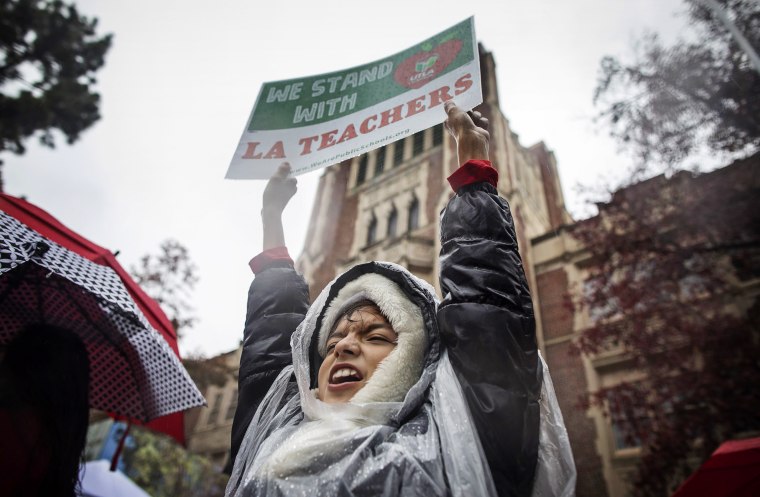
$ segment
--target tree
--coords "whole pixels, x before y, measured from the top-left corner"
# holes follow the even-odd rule
[[[639,159],[637,181],[651,172],[654,167],[665,165],[666,171],[676,168],[682,161],[698,152],[703,144],[712,152],[724,153],[734,157],[747,156],[760,149],[760,68],[753,67],[747,52],[703,0],[686,0],[694,41],[681,41],[672,46],[664,46],[656,34],[647,35],[638,43],[634,62],[626,63],[609,56],[602,59],[593,101],[602,108],[599,118],[609,127],[612,136]],[[760,49],[760,3],[755,0],[716,0],[719,5],[755,50]]]
[[[188,251],[181,243],[175,240],[168,239],[161,243],[159,255],[146,254],[140,260],[139,266],[129,268],[134,280],[167,312],[179,338],[186,327],[192,327],[196,320],[189,302],[190,293],[198,279],[196,274],[197,268],[190,258]]]
[[[96,34],[97,19],[81,16],[75,6],[59,0],[0,0],[0,152],[7,151],[22,155],[25,150],[24,141],[40,130],[40,141],[44,146],[55,147],[54,129],[64,134],[68,143],[75,143],[81,132],[99,120],[99,95],[94,91],[95,73],[104,65],[104,57],[111,44],[111,35],[100,36]]]
[[[662,496],[671,491],[724,440],[760,429],[760,395],[754,387],[760,380],[760,303],[752,289],[760,277],[760,214],[758,210],[760,151],[760,68],[754,67],[756,50],[760,45],[760,4],[753,0],[686,0],[694,41],[683,40],[666,48],[654,33],[640,40],[633,63],[624,63],[613,57],[603,58],[594,99],[602,108],[599,118],[610,127],[610,134],[639,158],[637,166],[621,184],[627,185],[599,206],[599,215],[575,225],[573,233],[589,253],[588,278],[575,306],[588,312],[592,322],[575,343],[577,352],[590,355],[618,352],[641,377],[584,396],[582,405],[602,408],[628,443],[642,446],[642,456],[632,482],[634,496]],[[702,145],[714,155],[742,158],[730,166],[702,176],[679,170],[684,160],[701,152]],[[726,28],[726,18],[748,40],[748,46]],[[719,19],[715,6],[728,16]],[[655,171],[667,173],[651,178]]]
[[[197,268],[190,258],[188,250],[178,241],[169,239],[161,243],[159,255],[146,254],[140,260],[139,267],[130,267],[130,272],[135,280],[167,313],[179,338],[184,334],[185,330],[192,327],[196,320],[190,301],[190,295],[197,281]],[[221,387],[225,385],[231,375],[235,375],[236,371],[229,369],[221,357],[209,358],[200,353],[191,353],[182,358],[182,362],[199,389],[203,391],[211,385]]]
[[[210,497],[223,496],[227,478],[222,472],[222,468],[213,464],[205,458],[189,452],[169,438],[135,426],[132,434],[135,443],[123,454],[128,473],[136,483],[154,497],[166,496],[181,497]],[[140,260],[139,266],[129,268],[137,283],[167,312],[179,338],[184,330],[193,326],[196,319],[189,302],[191,293],[198,279],[196,275],[197,268],[191,259],[188,250],[178,241],[169,239],[161,243],[158,255],[146,254]],[[184,357],[182,362],[201,391],[212,385],[223,386],[235,372],[226,366],[223,359],[219,357],[208,359],[199,354]]]
[[[198,280],[197,268],[191,259],[188,250],[179,241],[168,239],[161,243],[159,255],[147,254],[140,259],[139,266],[130,268],[130,272],[135,280],[162,308],[168,314],[174,328],[180,338],[187,328],[192,328],[196,321],[190,301],[191,293]],[[224,386],[230,376],[237,372],[229,369],[221,357],[209,358],[200,353],[190,353],[182,359],[183,364],[197,385],[203,392],[209,385]]]
[[[198,455],[192,454],[167,437],[153,433],[140,427],[133,427],[131,433],[135,443],[125,450],[124,457],[126,472],[140,487],[154,497],[221,497],[224,493],[227,477],[222,473],[221,468],[216,466],[207,459]]]
[[[669,177],[662,175],[616,192],[608,202],[599,206],[599,215],[575,225],[573,233],[589,253],[588,280],[575,304],[589,313],[592,325],[582,332],[575,345],[578,352],[590,355],[617,351],[642,378],[595,391],[583,399],[583,407],[596,406],[604,410],[629,443],[642,445],[642,458],[632,482],[635,496],[660,496],[669,494],[723,441],[760,428],[760,320],[760,306],[755,288],[760,277],[760,214],[756,201],[760,196],[760,153],[752,157],[705,175],[681,172]]]

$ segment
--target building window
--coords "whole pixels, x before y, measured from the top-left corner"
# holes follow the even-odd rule
[[[361,185],[365,181],[366,177],[368,161],[368,156],[369,155],[365,154],[360,157],[359,162],[357,174],[356,185]]]
[[[641,442],[638,436],[632,430],[632,426],[627,420],[623,421],[612,421],[612,429],[614,445],[615,450],[622,450],[632,448],[636,448],[641,446]]]
[[[393,238],[396,236],[398,215],[395,206],[394,206],[391,211],[388,218],[387,233],[387,238]]]
[[[409,207],[409,214],[408,218],[407,231],[413,231],[419,227],[419,203],[416,197],[414,197]]]
[[[217,393],[214,398],[214,400],[211,405],[207,420],[207,424],[210,425],[214,424],[219,414],[223,397],[223,393]]]
[[[632,405],[628,402],[618,402],[610,401],[610,416],[614,447],[615,450],[620,450],[641,447],[641,441],[637,433],[641,433],[651,428],[651,423],[644,408]]]
[[[373,245],[377,240],[377,219],[373,216],[370,221],[368,226],[367,235],[367,246]]]
[[[376,155],[374,175],[376,177],[383,173],[385,163],[386,151],[386,147],[381,147],[383,148],[378,149]]]
[[[443,124],[440,124],[433,127],[433,146],[436,146],[441,144],[443,140]]]
[[[394,149],[393,162],[393,166],[397,166],[403,162],[405,141],[403,138],[395,143]]]
[[[233,391],[231,399],[225,416],[226,420],[231,420],[234,416],[236,411],[238,398],[238,393],[237,389]]]
[[[424,130],[414,134],[413,137],[413,145],[412,156],[416,156],[422,153],[424,149]]]

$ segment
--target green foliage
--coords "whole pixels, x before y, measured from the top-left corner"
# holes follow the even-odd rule
[[[223,495],[228,477],[222,473],[222,469],[201,456],[190,453],[169,438],[138,427],[133,427],[131,434],[135,442],[132,448],[126,449],[123,455],[127,473],[136,483],[153,497],[214,497]]]
[[[103,66],[105,55],[111,44],[111,35],[99,36],[95,32],[97,21],[80,15],[75,6],[56,0],[0,0],[0,152],[7,150],[21,155],[25,150],[24,141],[41,130],[40,142],[45,146],[54,147],[55,141],[52,131],[56,129],[64,134],[69,144],[75,142],[81,133],[99,119],[99,96],[93,89],[96,71]]]
[[[640,172],[646,174],[656,165],[672,168],[705,147],[711,151],[739,157],[748,155],[760,149],[760,69],[752,66],[749,55],[737,42],[722,22],[698,0],[687,0],[689,20],[696,40],[692,42],[680,41],[672,46],[664,46],[657,35],[651,34],[638,41],[634,62],[625,63],[614,57],[605,57],[601,62],[594,102],[602,108],[599,118],[610,127],[610,133],[623,147],[633,152],[640,160]],[[738,29],[756,50],[760,50],[760,4],[755,0],[718,0],[718,4],[729,16]]]

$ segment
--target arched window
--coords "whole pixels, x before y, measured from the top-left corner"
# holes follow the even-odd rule
[[[377,219],[373,216],[369,223],[367,233],[367,246],[373,245],[377,240]]]
[[[414,197],[409,207],[409,214],[408,218],[407,231],[413,231],[419,227],[419,202],[416,197]]]
[[[361,185],[365,181],[366,177],[367,170],[368,158],[367,154],[365,154],[360,157],[359,162],[357,174],[356,185]]]
[[[392,238],[396,237],[398,216],[395,206],[394,206],[391,211],[388,218],[387,233],[387,238]]]
[[[420,155],[424,150],[424,130],[413,135],[413,146],[412,155],[415,156]]]
[[[386,151],[386,147],[381,147],[383,148],[378,149],[376,155],[375,167],[374,176],[376,177],[383,173],[385,163]]]
[[[403,162],[404,154],[404,150],[406,139],[401,139],[395,143],[394,149],[393,160],[393,166],[397,166]]]
[[[436,146],[441,144],[443,140],[443,124],[440,124],[433,127],[433,146]]]

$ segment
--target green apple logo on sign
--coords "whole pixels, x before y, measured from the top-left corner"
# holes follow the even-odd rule
[[[414,69],[418,72],[423,72],[427,69],[435,64],[439,57],[437,54],[433,54],[428,60],[424,61],[418,61]]]

